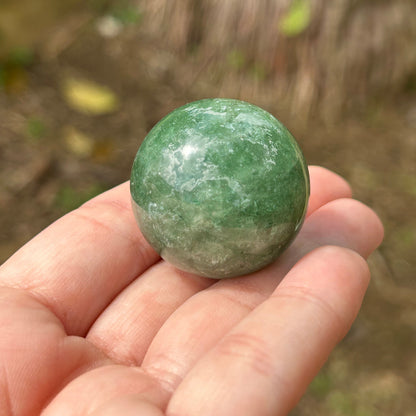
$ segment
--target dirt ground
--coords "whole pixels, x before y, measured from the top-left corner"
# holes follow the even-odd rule
[[[391,415],[416,416],[416,260],[414,253],[416,238],[416,95],[409,94],[391,102],[379,102],[335,123],[323,124],[312,119],[305,122],[253,88],[250,94],[242,92],[237,81],[233,90],[209,76],[192,60],[185,61],[147,39],[133,27],[124,28],[115,36],[106,37],[97,28],[96,22],[87,20],[67,35],[67,42],[57,46],[49,45],[49,52],[37,56],[28,64],[8,69],[8,82],[0,93],[0,262],[4,261],[19,247],[54,220],[96,194],[128,179],[133,158],[147,131],[164,115],[177,106],[198,98],[228,95],[253,102],[273,112],[292,132],[299,142],[309,163],[322,165],[334,170],[348,179],[354,190],[354,196],[373,207],[381,217],[386,229],[386,236],[382,247],[370,259],[373,278],[362,310],[350,333],[335,351],[293,414],[297,416],[318,415],[353,415],[366,416]],[[65,80],[70,78],[84,79],[109,87],[119,102],[117,108],[106,114],[86,114],[70,106],[65,96]]]

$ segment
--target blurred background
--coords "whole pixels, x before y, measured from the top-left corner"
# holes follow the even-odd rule
[[[385,224],[386,236],[383,246],[370,258],[373,279],[362,310],[350,333],[334,352],[292,415],[416,416],[416,161],[416,2],[412,0],[340,0],[329,2],[322,0],[118,0],[36,0],[2,0],[0,4],[0,263],[52,221],[97,194],[129,178],[132,161],[141,142],[152,126],[171,110],[187,102],[206,97],[232,97],[252,102],[271,112],[289,128],[300,143],[309,164],[320,164],[336,171],[351,182],[355,197],[375,208]]]

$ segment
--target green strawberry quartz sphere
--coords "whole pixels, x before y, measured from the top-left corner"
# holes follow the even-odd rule
[[[307,167],[299,146],[286,128],[272,115],[255,105],[232,99],[205,99],[190,103],[173,111],[161,120],[149,133],[140,147],[133,164],[131,179],[131,192],[134,212],[144,237],[164,259],[180,269],[203,276],[220,279],[242,275],[258,270],[274,261],[296,236],[304,220],[309,194],[309,179]]]

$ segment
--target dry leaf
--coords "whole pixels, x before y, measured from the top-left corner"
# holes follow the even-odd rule
[[[79,157],[90,157],[94,149],[94,141],[91,137],[72,126],[68,126],[64,128],[64,138],[65,144],[68,150],[75,155]]]

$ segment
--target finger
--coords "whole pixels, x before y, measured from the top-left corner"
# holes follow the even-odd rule
[[[191,296],[216,282],[211,279],[204,279],[185,273],[179,272],[164,262],[161,263],[149,270],[138,280],[133,283],[119,295],[97,320],[88,333],[88,339],[111,357],[124,363],[130,363],[140,365],[148,348],[154,337],[169,316]],[[310,167],[310,178],[312,187],[311,202],[308,212],[309,216],[313,211],[333,198],[346,197],[351,194],[350,188],[342,178],[326,169],[318,167]],[[205,316],[202,307],[195,316],[193,322],[189,327],[189,331],[193,331],[195,326],[198,326],[196,318],[201,315]],[[260,295],[265,296],[274,286],[269,289],[270,284],[262,291],[256,281]],[[209,308],[217,308],[212,303]]]
[[[144,368],[156,377],[168,379],[171,389],[174,389],[200,357],[216,344],[219,339],[254,308],[270,295],[293,265],[306,254],[319,246],[334,245],[350,248],[365,256],[375,249],[382,240],[382,227],[378,218],[369,208],[357,201],[349,199],[339,199],[323,206],[308,218],[298,238],[276,263],[261,271],[244,277],[221,281],[194,296],[172,315],[154,339],[143,362]],[[186,320],[188,325],[182,325]]]
[[[309,168],[311,192],[308,205],[307,216],[311,215],[315,211],[322,206],[331,201],[341,198],[347,198],[352,196],[352,192],[350,186],[342,177],[327,169],[319,166],[310,166]]]
[[[369,272],[365,261],[356,253],[343,248],[326,246],[318,249],[303,258],[289,273],[274,294],[223,338],[209,354],[201,360],[180,385],[172,397],[167,410],[167,416],[207,415],[226,416],[233,414],[264,416],[286,415],[299,399],[336,344],[346,334],[357,314],[369,280]]]
[[[317,246],[313,242],[314,238],[327,240],[327,244],[332,244],[350,248],[366,258],[381,244],[384,236],[384,231],[382,223],[376,213],[364,204],[356,200],[350,199],[338,199],[327,204],[319,209],[319,215],[315,215],[313,221],[303,230],[298,243],[303,247],[305,252],[309,251]],[[342,232],[339,232],[341,227]]]
[[[67,383],[81,372],[110,362],[107,357],[80,337],[67,337],[61,323],[53,313],[28,293],[21,290],[2,287],[0,291],[0,326],[1,330],[0,343],[0,415],[39,415],[46,402],[55,394],[63,382]]]
[[[132,406],[136,407],[136,414],[148,415],[148,413],[140,413],[140,409],[146,408],[153,411],[149,415],[159,415],[157,409],[165,408],[169,397],[156,381],[139,368],[116,365],[107,365],[87,372],[70,382],[67,386],[57,394],[42,413],[42,416],[53,416],[57,415],[72,416],[96,414],[105,416],[105,409],[115,409],[119,406],[130,408]],[[124,415],[129,414],[120,411],[118,415]]]
[[[163,416],[165,415],[163,411],[153,404],[145,400],[139,395],[123,395],[123,396],[115,398],[105,403],[88,415],[91,416],[138,416],[136,415],[145,416]]]
[[[69,334],[83,335],[97,316],[120,291],[152,264],[157,261],[158,256],[144,239],[138,229],[131,208],[128,182],[117,187],[93,199],[78,209],[61,218],[29,242],[5,263],[0,270],[0,284],[16,288],[23,288],[33,293],[38,299],[49,307],[61,321]]]
[[[196,293],[213,284],[214,280],[182,272],[165,262],[161,262],[148,270],[123,291],[99,317],[90,329],[86,339],[119,363],[131,365],[141,365],[146,352],[154,337],[163,324],[175,310],[181,306],[185,301]]]

